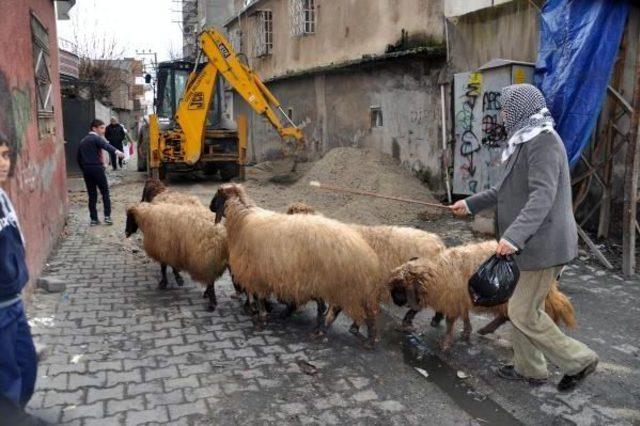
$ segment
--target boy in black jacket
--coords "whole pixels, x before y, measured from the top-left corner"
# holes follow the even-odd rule
[[[24,241],[14,209],[6,193],[0,187],[0,409],[0,425],[9,424],[25,424],[28,416],[22,411],[34,393],[37,371],[37,356],[21,298],[21,292],[28,280],[28,273],[25,257]],[[11,167],[11,148],[8,138],[0,132],[0,184],[7,180]]]
[[[112,225],[112,221],[110,217],[111,211],[109,188],[104,165],[102,161],[101,150],[105,150],[119,158],[124,158],[124,154],[108,143],[104,137],[105,129],[105,125],[103,121],[96,119],[91,122],[89,134],[82,139],[78,150],[77,161],[82,171],[85,182],[87,188],[90,217],[90,225],[94,226],[99,224],[98,216],[96,207],[97,199],[97,190],[99,189],[102,196],[104,211],[104,220],[106,224]]]

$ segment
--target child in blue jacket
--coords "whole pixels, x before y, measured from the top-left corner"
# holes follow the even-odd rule
[[[22,412],[33,394],[35,386],[37,370],[37,356],[21,298],[21,292],[28,280],[28,273],[25,257],[24,241],[15,211],[6,193],[0,187],[0,401],[4,404],[12,404],[16,412]],[[11,147],[8,138],[0,132],[0,185],[8,179],[11,166]],[[8,414],[4,408],[0,414],[0,424],[8,418],[2,418]]]

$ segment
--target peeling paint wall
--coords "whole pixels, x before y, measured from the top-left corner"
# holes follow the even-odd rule
[[[437,80],[445,59],[407,57],[361,66],[355,66],[344,70],[317,74],[270,83],[269,87],[281,102],[285,111],[292,110],[294,121],[304,127],[304,132],[311,147],[321,154],[334,147],[345,146],[372,148],[396,157],[406,168],[424,176],[439,176],[441,170],[440,155],[440,98]],[[281,140],[270,124],[251,112],[244,102],[236,96],[234,103],[236,113],[247,114],[249,118],[249,154],[255,162],[277,157],[281,150]],[[382,127],[371,127],[371,107],[379,108],[382,114]],[[437,178],[429,183],[436,187],[440,182]]]
[[[67,210],[67,191],[58,67],[58,50],[54,6],[52,0],[3,0],[0,30],[0,130],[8,135],[14,143],[15,153],[13,176],[2,186],[8,193],[17,210],[26,239],[28,265],[32,279],[39,274],[48,255],[63,227]],[[54,134],[40,137],[38,132],[32,40],[30,22],[32,12],[48,31],[54,117],[53,124]]]
[[[291,20],[289,9],[289,0],[262,0],[257,2],[226,27],[233,38],[234,31],[242,30],[242,52],[249,57],[250,65],[265,79],[310,68],[339,63],[360,58],[366,55],[378,55],[384,53],[388,45],[395,45],[402,38],[402,30],[406,31],[411,42],[426,44],[444,43],[443,7],[442,0],[315,0],[317,15],[315,33],[309,35],[294,37],[290,34]],[[271,10],[273,18],[273,54],[258,59],[251,55],[254,41],[252,35],[255,31],[256,20],[255,10]],[[236,0],[236,11],[242,10],[243,0]]]

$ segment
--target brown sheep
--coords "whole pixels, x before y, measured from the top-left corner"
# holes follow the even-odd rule
[[[154,178],[148,178],[145,182],[141,199],[141,202],[145,202],[166,203],[180,205],[190,205],[196,207],[206,208],[197,197],[175,191],[168,190],[165,184],[159,180]],[[167,273],[167,265],[161,262],[161,278],[158,284],[158,289],[166,289],[168,285]],[[173,274],[177,285],[181,287],[185,284],[178,268],[172,267]],[[208,297],[209,287],[205,292],[205,297]]]
[[[373,347],[377,339],[375,320],[379,309],[379,289],[376,281],[379,274],[379,262],[376,254],[358,233],[345,224],[320,216],[287,215],[259,208],[250,201],[241,185],[228,184],[221,186],[212,200],[210,207],[215,213],[218,221],[225,217],[228,236],[230,266],[237,281],[249,293],[258,297],[259,319],[262,324],[266,318],[263,300],[272,294],[283,300],[290,300],[297,304],[317,298],[342,307],[347,315],[357,322],[365,321],[368,328],[368,347]]]
[[[228,252],[225,226],[215,223],[215,217],[208,210],[204,212],[196,208],[165,203],[153,204],[144,202],[127,209],[127,220],[126,237],[130,236],[140,228],[143,234],[143,243],[145,251],[149,256],[157,261],[188,272],[193,280],[208,288],[213,288],[215,281],[224,273],[228,263]],[[215,291],[210,291],[208,295],[210,302],[209,310],[214,310],[217,304]]]
[[[413,318],[423,307],[430,307],[438,312],[442,312],[446,318],[447,327],[446,334],[442,342],[442,350],[449,349],[453,339],[453,328],[456,320],[462,316],[464,322],[463,339],[470,340],[471,327],[469,311],[486,312],[505,317],[507,304],[490,307],[474,307],[468,292],[468,281],[477,269],[496,250],[497,244],[494,240],[455,247],[443,251],[434,259],[420,258],[408,262],[393,271],[388,281],[394,303],[400,306],[407,304],[410,308],[403,321],[403,326],[408,329],[412,327]],[[571,327],[574,323],[573,308],[568,300],[554,285],[547,296],[546,310],[555,321],[561,320]],[[492,323],[488,326],[496,325]]]
[[[348,225],[361,235],[378,256],[381,265],[378,283],[383,301],[389,301],[389,292],[387,288],[387,279],[391,271],[414,257],[429,257],[434,256],[446,248],[439,236],[415,228],[392,226],[367,226],[355,224]],[[298,202],[290,205],[287,210],[287,214],[316,214],[314,208],[302,202]],[[332,306],[325,325],[330,326],[340,311],[340,307]],[[351,333],[357,333],[359,329],[359,324],[354,322],[350,328]],[[289,307],[288,312],[293,309]]]

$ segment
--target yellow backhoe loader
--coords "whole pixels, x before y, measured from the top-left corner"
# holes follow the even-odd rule
[[[285,142],[297,150],[304,146],[303,132],[289,118],[278,101],[251,69],[240,61],[227,39],[215,29],[211,28],[202,32],[199,36],[200,52],[184,85],[186,63],[182,61],[160,64],[158,75],[158,98],[155,104],[163,111],[171,110],[172,118],[162,125],[157,114],[149,115],[149,134],[148,164],[151,176],[163,179],[167,172],[187,172],[197,170],[219,171],[224,181],[237,176],[244,178],[247,145],[246,130],[246,118],[242,116],[236,117],[237,129],[214,128],[210,115],[213,99],[220,96],[220,86],[218,77],[222,77],[256,112],[270,122]],[[183,78],[182,91],[179,83]],[[168,109],[163,107],[167,105],[174,105]],[[282,117],[287,124],[283,126]]]

